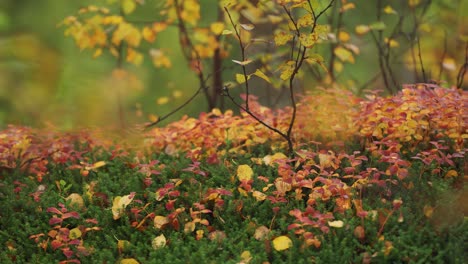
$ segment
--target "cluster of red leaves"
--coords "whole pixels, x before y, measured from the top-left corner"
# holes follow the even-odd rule
[[[44,251],[50,246],[54,250],[59,250],[63,253],[67,260],[59,262],[62,264],[69,263],[81,263],[79,259],[82,256],[86,256],[92,253],[92,249],[84,245],[83,237],[85,236],[87,232],[101,230],[101,228],[93,225],[99,224],[96,219],[85,219],[84,223],[73,228],[71,228],[65,222],[68,218],[80,219],[80,214],[75,211],[69,211],[64,204],[59,203],[60,208],[52,207],[48,208],[46,212],[54,214],[49,221],[49,225],[53,228],[46,234],[43,233],[32,235],[29,238],[34,240]]]
[[[108,147],[112,143],[100,139],[103,138],[93,134],[89,131],[84,130],[76,133],[63,133],[47,130],[34,130],[30,128],[14,126],[9,125],[7,129],[0,131],[0,169],[12,171],[17,169],[28,172],[40,182],[41,182],[44,176],[48,173],[47,164],[51,163],[60,164],[76,164],[85,167],[87,160],[82,154],[90,152],[97,147]]]

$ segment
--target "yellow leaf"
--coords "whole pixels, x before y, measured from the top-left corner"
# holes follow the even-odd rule
[[[129,14],[133,12],[136,8],[136,4],[134,0],[122,0],[121,3],[121,7],[124,14]]]
[[[285,33],[287,32],[280,31],[274,35],[274,40],[276,45],[279,46],[286,44],[289,41],[294,37],[289,33]]]
[[[122,16],[112,15],[111,16],[107,16],[103,18],[102,23],[102,24],[107,25],[112,24],[116,25],[121,23],[123,22],[123,18]]]
[[[149,114],[148,117],[148,118],[150,121],[151,122],[155,122],[159,120],[159,117],[158,116],[153,114]]]
[[[458,174],[456,170],[449,170],[445,175],[446,178],[458,177]]]
[[[231,30],[223,30],[222,33],[222,35],[229,35],[233,33]]]
[[[124,252],[128,250],[131,244],[130,243],[128,240],[118,240],[117,243],[117,248],[119,252]]]
[[[281,79],[284,80],[288,80],[292,75],[294,71],[295,67],[295,62],[293,61],[288,61],[287,63],[283,64],[281,68],[282,70],[280,76]]]
[[[77,239],[81,237],[82,233],[79,228],[74,228],[69,231],[69,238],[72,239]]]
[[[399,44],[396,40],[392,39],[388,40],[390,39],[386,38],[383,40],[386,41],[384,42],[388,44],[390,48],[395,48],[399,46]]]
[[[410,7],[414,7],[420,4],[421,0],[408,0],[408,4]]]
[[[271,82],[268,76],[264,74],[261,70],[258,69],[252,74],[258,77],[263,79],[264,80],[269,83],[271,83]]]
[[[157,99],[156,103],[159,105],[163,105],[169,102],[169,97],[163,96],[165,97],[161,97]]]
[[[313,19],[312,14],[308,13],[307,14],[300,18],[299,18],[297,22],[297,26],[300,28],[309,26],[313,24]]]
[[[346,43],[342,45],[347,49],[351,51],[355,54],[359,54],[360,52],[360,50],[358,46],[350,43]]]
[[[240,24],[240,25],[244,30],[249,31],[253,30],[255,27],[253,24]]]
[[[263,193],[258,191],[254,191],[252,194],[253,197],[256,198],[257,201],[262,201],[266,199],[267,197],[267,195]]]
[[[277,190],[280,194],[284,194],[292,189],[292,185],[291,184],[286,182],[281,178],[277,178],[277,179],[274,184]]]
[[[247,75],[247,79],[246,76],[243,74],[236,74],[235,77],[236,77],[236,81],[240,84],[244,83],[245,81],[250,79],[250,75]]]
[[[317,39],[316,35],[314,33],[308,34],[303,34],[301,33],[299,37],[300,42],[304,47],[309,48],[313,46],[316,43]]]
[[[249,263],[251,261],[252,257],[252,256],[250,252],[251,251],[244,251],[241,253],[241,257],[240,255],[242,262],[240,263]]]
[[[456,64],[454,59],[449,57],[445,57],[443,60],[443,68],[449,71],[453,71],[457,69]]]
[[[175,90],[172,92],[172,96],[175,98],[179,98],[184,94],[179,90]]]
[[[350,40],[350,34],[344,31],[340,31],[338,35],[338,39],[342,42],[346,42]]]
[[[158,216],[160,215],[156,216],[155,215],[154,222],[154,227],[158,229],[160,229],[165,225],[169,223],[169,219],[168,218],[164,216]]]
[[[341,7],[340,12],[344,12],[348,10],[353,9],[355,8],[355,4],[353,3],[347,3],[345,4]]]
[[[240,61],[236,60],[231,60],[235,63],[243,66],[251,63],[253,61],[251,60]]]
[[[68,204],[72,207],[80,208],[80,209],[84,207],[84,201],[81,195],[77,193],[71,193],[65,200],[70,203]]]
[[[273,241],[272,240],[274,249],[278,251],[283,251],[293,246],[292,242],[290,238],[286,236],[278,236],[280,237],[276,237]]]
[[[370,27],[367,25],[359,25],[357,26],[356,26],[355,30],[357,34],[361,35],[365,34],[370,31]]]
[[[130,193],[132,194],[121,197],[122,196],[116,196],[113,200],[113,204],[112,208],[113,218],[115,220],[119,219],[123,214],[125,209],[132,201],[134,197],[135,193]]]
[[[332,160],[332,156],[328,154],[318,153],[320,166],[322,168],[327,168],[332,166],[333,165]]]
[[[90,167],[85,168],[88,170],[96,169],[102,167],[106,165],[106,162],[104,161],[99,161],[95,163]]]
[[[162,234],[159,236],[155,237],[152,241],[152,248],[156,250],[162,248],[166,246],[167,241],[164,235]]]
[[[101,48],[97,48],[99,49],[96,49],[92,57],[95,58],[99,57],[102,53],[102,49]]]
[[[144,27],[142,31],[142,35],[145,40],[150,43],[154,42],[156,38],[156,33],[151,29],[153,28],[148,27]]]
[[[187,222],[186,224],[185,222],[184,228],[184,232],[186,233],[190,233],[194,231],[195,229],[195,223],[193,222]]]
[[[273,166],[277,160],[287,159],[287,156],[284,154],[280,152],[278,152],[273,155],[268,155],[263,158],[263,162],[267,165],[271,165]]]
[[[199,230],[196,231],[196,239],[199,240],[203,238],[204,234],[204,230],[199,229]]]
[[[283,22],[283,17],[275,15],[268,15],[268,17],[269,21],[273,24],[277,24],[281,22],[282,20]]]
[[[318,64],[326,73],[328,70],[325,64],[324,65],[324,60],[322,56],[320,54],[314,53],[307,57],[306,61],[311,64]]]
[[[347,62],[353,63],[355,62],[353,54],[348,50],[344,48],[339,46],[340,47],[336,47],[334,51],[335,55],[342,61],[344,62],[349,61]]]
[[[171,66],[171,62],[169,58],[159,49],[150,49],[149,53],[152,59],[152,61],[155,67],[161,67],[170,68]]]
[[[239,186],[238,190],[241,195],[247,197],[248,195],[247,191],[240,187]]]
[[[139,264],[139,262],[133,258],[128,258],[126,259],[122,259],[120,262],[120,264]]]
[[[185,0],[181,3],[183,3],[183,12],[181,12],[182,19],[191,25],[194,26],[196,25],[200,18],[200,6],[197,0]]]
[[[389,14],[397,14],[397,12],[389,5],[387,5],[384,9],[384,13]]]
[[[423,209],[424,215],[428,218],[432,218],[433,212],[434,212],[434,208],[430,206],[426,205],[425,205]]]
[[[142,63],[143,59],[143,55],[139,52],[134,49],[130,48],[127,49],[127,54],[126,59],[127,61],[136,65],[140,65]]]
[[[158,33],[166,29],[167,28],[167,24],[166,23],[156,22],[152,24],[152,30],[156,33]]]
[[[237,176],[240,181],[247,180],[251,180],[253,175],[253,171],[251,167],[248,165],[239,165],[237,169]]]
[[[390,241],[385,241],[384,243],[385,249],[382,251],[384,251],[384,255],[387,256],[390,254],[393,248],[393,243]]]
[[[342,228],[344,226],[344,222],[340,220],[335,220],[337,221],[329,221],[328,224],[330,227],[338,228]]]
[[[214,34],[218,35],[222,33],[224,29],[224,23],[220,22],[215,22],[210,25],[210,29]]]

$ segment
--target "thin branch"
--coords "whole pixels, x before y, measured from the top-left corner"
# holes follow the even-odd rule
[[[195,97],[203,90],[207,88],[201,85],[200,86],[194,94],[183,103],[176,108],[171,111],[165,115],[159,118],[155,121],[151,123],[145,125],[145,129],[147,129],[163,121],[177,112],[182,109],[195,99]],[[206,83],[207,80],[206,80],[202,83]]]
[[[338,45],[339,40],[339,36],[341,29],[340,29],[342,24],[343,18],[343,12],[340,12],[340,11],[337,4],[334,9],[334,11],[338,10],[338,17],[336,27],[335,36],[337,36],[337,42],[335,43],[331,42],[330,45],[330,59],[328,69],[329,75],[333,83],[336,79],[335,72],[335,62],[336,58],[335,49]],[[332,24],[332,21],[330,21],[330,24]]]
[[[381,42],[374,33],[375,32],[371,32],[371,35],[377,47],[379,55],[378,57],[378,61],[381,74],[382,75],[385,87],[388,92],[393,93],[393,89],[391,89],[388,79],[387,73],[386,70],[384,58],[385,58],[384,51],[382,47],[381,46]]]
[[[191,64],[195,61],[196,63],[195,68],[196,66],[198,80],[199,78],[200,87],[206,87],[206,79],[202,70],[201,58],[197,50],[195,49],[191,39],[190,38],[188,33],[187,28],[182,17],[179,2],[179,0],[175,0],[174,4],[179,24],[179,40],[182,48],[183,54],[187,61]],[[210,110],[215,107],[215,102],[212,102],[208,89],[204,89],[203,91]],[[188,50],[184,50],[184,46],[188,46]]]
[[[289,144],[290,138],[284,133],[276,128],[269,125],[249,110],[244,107],[236,101],[230,93],[229,90],[229,88],[225,87],[224,88],[224,94],[240,109],[248,114],[258,122],[269,129],[273,131],[282,137],[287,141],[288,141],[288,146]]]
[[[461,66],[457,75],[457,86],[458,88],[462,88],[466,72],[467,72],[468,66],[468,40],[465,45],[465,61],[463,65]]]
[[[425,82],[426,84],[427,80],[426,75],[424,67],[424,63],[423,63],[421,51],[420,38],[417,38],[418,52],[419,61],[423,77],[423,82]]]
[[[439,72],[438,76],[437,81],[440,82],[442,78],[443,67],[443,63],[447,53],[447,48],[448,44],[447,37],[447,32],[448,31],[444,30],[444,47],[442,55],[440,60],[439,67]]]
[[[236,36],[237,36],[241,52],[241,60],[243,63],[246,59],[245,52],[246,48],[242,40],[240,32],[237,27],[237,25],[233,20],[231,15],[227,7],[223,7],[228,15],[230,22],[234,29]],[[246,91],[246,109],[249,109],[249,100],[250,94],[249,87],[249,83],[247,80],[247,74],[246,67],[245,65],[241,65],[242,68],[245,81],[244,83]]]

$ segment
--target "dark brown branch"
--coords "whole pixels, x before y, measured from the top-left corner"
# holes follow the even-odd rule
[[[468,66],[468,40],[465,45],[465,61],[463,65],[461,66],[457,75],[457,86],[458,88],[462,88],[466,72],[467,72]]]
[[[447,48],[448,44],[447,37],[447,32],[448,31],[444,30],[444,47],[443,52],[441,58],[439,62],[439,73],[437,79],[438,82],[440,82],[442,78],[443,67],[443,63],[447,53]]]
[[[426,83],[427,83],[426,72],[425,74],[424,64],[422,58],[421,47],[420,42],[420,38],[417,38],[418,52],[418,56],[421,69],[423,78],[423,82]]]

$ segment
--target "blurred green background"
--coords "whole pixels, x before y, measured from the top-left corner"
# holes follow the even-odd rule
[[[0,5],[0,129],[9,124],[25,125],[43,127],[51,124],[59,128],[67,129],[85,126],[113,126],[119,123],[119,97],[121,98],[125,120],[128,124],[147,122],[150,114],[162,116],[187,99],[198,87],[196,76],[189,70],[178,45],[178,38],[176,30],[169,30],[158,36],[157,45],[161,47],[167,47],[173,65],[171,69],[155,69],[147,58],[140,67],[125,65],[139,78],[127,88],[116,92],[116,84],[112,76],[117,60],[107,53],[94,60],[91,51],[80,51],[71,38],[64,36],[64,29],[56,26],[67,16],[76,14],[78,9],[91,4],[112,7],[109,3],[117,0],[74,1],[70,0],[1,0]],[[459,67],[464,58],[463,42],[459,42],[461,34],[466,31],[466,21],[467,1],[438,0],[433,2],[427,16],[430,23],[438,24],[437,32],[429,32],[422,43],[428,61],[441,56],[442,49],[456,61],[455,66]],[[341,82],[358,92],[357,87],[373,78],[377,66],[376,51],[369,38],[354,39],[361,50],[358,61],[353,65],[345,65],[347,71],[339,77]],[[345,18],[352,23],[344,24],[344,29],[352,32],[356,24],[374,22],[375,1],[361,0],[356,2],[359,9]],[[144,7],[132,14],[133,18],[142,19],[149,17],[153,19],[157,18],[158,10],[165,1],[159,0],[147,0]],[[203,96],[198,96],[192,103],[167,121],[174,120],[186,113],[192,115],[208,109]],[[215,15],[216,0],[202,0],[202,20],[211,21]],[[402,83],[415,81],[407,68],[400,64],[398,75]],[[169,103],[161,105],[156,103],[160,97],[170,97]],[[308,88],[315,87],[313,81],[306,78],[304,86]],[[379,80],[368,88],[379,88]],[[229,77],[233,73],[228,71],[224,75]],[[231,57],[237,59],[235,50]],[[404,60],[396,63],[404,64]],[[456,72],[452,70],[452,77]]]
[[[158,44],[169,47],[174,51],[170,54],[174,65],[181,65],[170,69],[155,69],[148,61],[140,67],[125,65],[137,75],[140,83],[133,84],[119,95],[112,80],[112,72],[115,68],[116,59],[107,53],[96,59],[92,59],[92,52],[79,50],[71,38],[64,36],[64,29],[56,26],[67,16],[76,14],[79,8],[92,4],[109,6],[107,1],[73,1],[59,0],[29,1],[1,0],[0,5],[0,128],[10,124],[44,126],[51,124],[66,129],[84,126],[112,126],[118,123],[118,95],[122,98],[126,122],[135,123],[148,121],[148,114],[163,115],[190,96],[198,87],[193,87],[197,82],[195,76],[189,72],[179,50],[173,46],[178,41],[176,32],[166,32],[159,36]],[[174,116],[172,120],[178,118],[184,113],[195,113],[205,109],[202,96],[180,113]],[[165,96],[172,97],[175,91],[183,92],[181,97],[172,99],[171,103],[164,105],[156,105],[156,99]],[[157,12],[158,4],[147,3],[146,13]],[[142,105],[143,114],[137,112]]]

